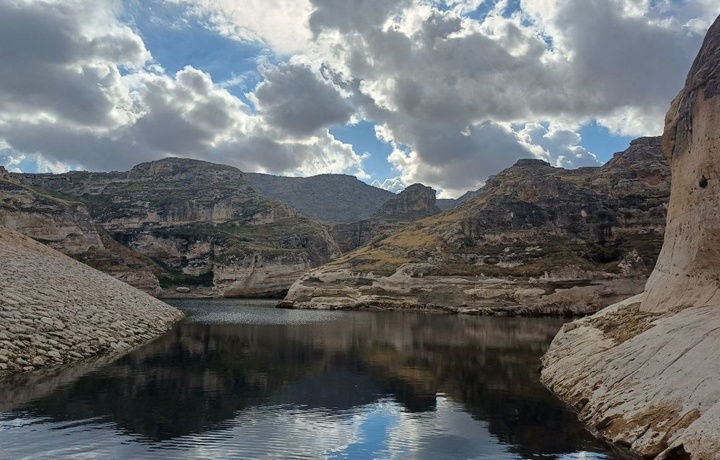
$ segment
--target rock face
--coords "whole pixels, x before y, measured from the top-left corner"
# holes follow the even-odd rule
[[[409,186],[400,193],[391,199],[385,202],[374,214],[375,217],[388,216],[407,216],[412,219],[429,216],[439,213],[440,209],[436,204],[436,190],[421,184],[414,184]]]
[[[113,249],[106,254],[92,254],[78,258],[101,269],[111,271],[105,261],[121,256],[125,259],[135,259],[135,270],[119,273],[118,277],[149,289],[167,288],[166,294],[175,295],[177,287],[186,287],[193,293],[233,296],[282,296],[295,279],[309,269],[327,261],[340,253],[324,225],[301,216],[289,205],[266,199],[257,192],[236,168],[189,159],[169,158],[135,166],[131,171],[106,173],[74,172],[58,175],[34,174],[10,174],[13,179],[27,187],[39,187],[61,193],[86,204],[94,221],[111,237],[104,245],[113,244]],[[157,277],[159,286],[155,288],[152,277]]]
[[[347,224],[336,224],[332,229],[331,233],[343,253],[351,251],[374,240],[380,239],[391,233],[407,226],[409,222],[425,217],[440,213],[440,209],[436,205],[436,190],[421,184],[413,184],[386,202],[369,218]]]
[[[245,173],[245,177],[260,193],[270,198],[290,204],[302,214],[307,217],[329,222],[346,223],[367,219],[381,207],[387,201],[392,199],[396,196],[388,191],[368,185],[353,176],[333,174],[325,174],[306,178],[298,177],[285,177],[254,173]]]
[[[486,186],[471,199],[452,211],[418,221],[382,239],[368,240],[369,244],[305,275],[292,286],[283,305],[298,308],[425,308],[472,313],[512,314],[559,314],[592,312],[641,291],[661,246],[669,189],[669,170],[662,154],[660,138],[642,138],[633,142],[630,148],[602,167],[564,170],[539,160],[523,160],[489,180]],[[347,239],[340,234],[337,238],[341,247],[348,245]]]
[[[48,195],[13,181],[6,172],[3,178],[0,174],[0,225],[23,233],[67,254],[79,254],[87,252],[92,246],[103,248],[101,239],[95,228],[94,223],[85,205],[78,201],[70,201]]]
[[[0,328],[0,375],[32,370],[42,367],[68,363],[103,354],[124,351],[134,346],[148,341],[166,331],[182,314],[177,310],[113,278],[72,259],[19,233],[0,227]]]
[[[563,399],[577,408],[583,421],[603,438],[626,445],[647,458],[717,459],[720,451],[720,386],[717,380],[720,370],[717,352],[720,347],[720,236],[720,130],[720,17],[712,26],[686,80],[685,87],[673,102],[666,118],[663,147],[671,166],[673,180],[665,241],[656,266],[643,293],[582,320],[566,325],[556,338],[543,360],[542,380]]]

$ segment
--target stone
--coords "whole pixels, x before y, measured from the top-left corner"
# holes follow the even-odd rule
[[[452,211],[436,215],[430,189],[418,186],[382,209],[389,211],[378,219],[334,226],[333,233],[341,249],[355,249],[336,260],[310,271],[292,284],[283,303],[283,308],[386,308],[428,309],[473,314],[545,315],[588,314],[642,291],[662,245],[666,209],[670,190],[670,174],[660,138],[640,138],[602,167],[565,170],[538,160],[523,160],[496,175],[477,194]],[[391,211],[422,209],[430,216],[418,221],[390,220]],[[410,271],[428,265],[435,268],[420,275]]]
[[[19,233],[0,226],[0,293],[17,303],[14,315],[2,319],[4,329],[0,340],[0,377],[6,374],[33,370],[51,363],[63,362],[63,355],[68,363],[104,352],[103,348],[93,345],[94,339],[111,331],[113,324],[120,324],[133,317],[133,328],[143,332],[149,340],[163,333],[183,315],[178,310],[132,287],[62,254]],[[49,292],[53,294],[54,303],[45,301]],[[132,343],[139,344],[141,339]]]
[[[292,206],[263,197],[244,177],[244,173],[234,167],[183,158],[166,158],[137,165],[129,171],[108,173],[75,171],[63,174],[10,174],[9,179],[0,181],[0,192],[14,205],[11,212],[0,207],[0,225],[12,223],[17,230],[44,241],[90,265],[153,295],[173,296],[175,287],[192,284],[194,293],[216,296],[254,295],[260,291],[278,297],[284,295],[291,284],[306,271],[339,256],[339,251],[325,224],[302,217]],[[64,201],[50,198],[57,191],[81,202],[76,208]],[[69,237],[78,234],[77,242]]]
[[[655,268],[642,293],[565,327],[555,338],[543,359],[541,380],[561,398],[579,410],[579,418],[602,439],[628,446],[642,457],[667,460],[679,458],[696,460],[717,459],[720,448],[720,362],[717,358],[720,340],[720,165],[720,16],[711,27],[687,77],[685,87],[673,101],[666,117],[663,147],[672,169],[672,188],[664,243]]]
[[[61,354],[56,350],[50,350],[49,352],[48,350],[47,356],[48,356],[57,360],[61,360],[62,358]]]

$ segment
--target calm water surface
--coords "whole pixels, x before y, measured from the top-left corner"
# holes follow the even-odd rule
[[[117,360],[48,374],[24,375],[0,382],[0,458],[15,459],[249,458],[552,459],[615,459],[623,457],[591,438],[571,412],[538,383],[538,361],[563,321],[555,319],[493,318],[382,312],[332,312],[279,310],[266,301],[191,301],[172,301],[189,316],[162,338]]]

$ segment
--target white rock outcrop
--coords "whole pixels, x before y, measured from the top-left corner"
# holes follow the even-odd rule
[[[671,165],[672,187],[664,245],[657,264],[642,294],[607,308],[597,314],[564,326],[543,358],[542,380],[549,388],[578,409],[581,420],[602,438],[626,446],[646,458],[673,459],[720,459],[720,282],[720,17],[711,28],[688,76],[685,87],[673,102],[667,115],[663,143],[664,152]]]
[[[103,354],[122,352],[152,339],[169,329],[183,315],[180,311],[110,276],[106,275],[25,236],[0,226],[0,375],[33,370],[43,367],[70,363]]]

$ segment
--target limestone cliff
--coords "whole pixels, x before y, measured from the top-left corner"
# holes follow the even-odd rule
[[[684,88],[673,102],[666,117],[663,148],[672,170],[672,187],[664,244],[657,264],[642,294],[610,307],[595,315],[565,326],[554,340],[543,361],[542,380],[556,393],[579,410],[580,418],[602,438],[628,446],[646,458],[675,459],[720,459],[720,386],[717,379],[720,369],[717,351],[720,347],[720,203],[720,70],[720,21],[719,17],[712,26],[690,71]]]
[[[94,223],[85,205],[77,200],[65,200],[26,186],[20,184],[13,180],[6,174],[4,178],[0,176],[0,225],[14,230],[18,230],[27,235],[67,254],[79,254],[87,252],[92,246],[103,248],[100,237],[95,228]]]
[[[177,291],[230,296],[282,296],[295,279],[307,270],[331,259],[340,252],[324,225],[301,216],[289,205],[270,200],[260,195],[236,168],[189,159],[170,158],[138,165],[127,172],[96,173],[90,172],[72,172],[58,175],[42,174],[10,174],[13,179],[27,187],[39,187],[63,194],[86,204],[93,219],[110,237],[113,248],[108,257],[134,257],[141,272],[127,272],[121,279],[141,285],[148,282],[148,273],[158,278],[167,295]],[[81,257],[83,261],[90,263],[99,257]],[[98,264],[98,268],[106,269],[107,264]]]
[[[659,138],[642,138],[633,142],[630,148],[602,167],[571,170],[556,168],[540,160],[523,160],[489,180],[485,187],[471,199],[449,212],[426,218],[388,236],[377,240],[307,274],[293,285],[282,306],[306,308],[426,308],[471,313],[524,314],[530,313],[555,314],[592,312],[640,291],[660,249],[670,186],[668,166],[663,157]]]
[[[331,233],[342,252],[348,252],[366,244],[371,241],[383,238],[391,233],[407,226],[409,222],[441,212],[436,203],[436,190],[421,184],[413,184],[384,203],[370,218],[346,224],[337,224],[332,227]]]
[[[148,341],[167,330],[182,314],[177,310],[130,286],[70,258],[19,233],[0,227],[0,341],[0,375],[68,363],[104,354],[122,352],[134,346]]]
[[[15,230],[121,280],[152,295],[157,295],[162,292],[157,275],[162,273],[163,269],[151,260],[134,251],[115,242],[95,221],[91,216],[86,205],[78,198],[62,195],[48,189],[21,184],[7,173],[4,178],[0,178],[0,226]]]

